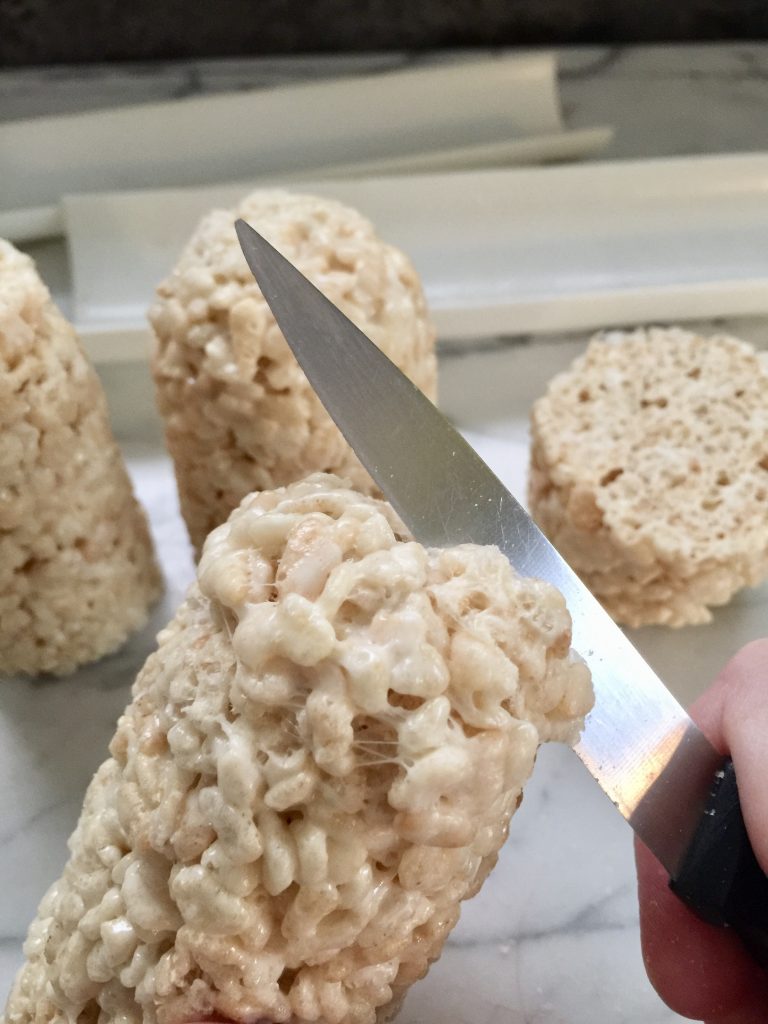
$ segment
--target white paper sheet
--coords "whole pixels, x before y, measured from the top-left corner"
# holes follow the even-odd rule
[[[532,170],[513,170],[310,183],[299,187],[350,203],[372,219],[382,237],[404,248],[419,270],[442,339],[591,328],[609,325],[768,313],[768,155],[594,164]],[[64,205],[74,288],[74,315],[96,358],[109,346],[110,357],[129,358],[145,336],[145,312],[158,282],[169,272],[200,216],[212,206],[231,206],[249,187],[245,185],[66,198]]]
[[[415,154],[512,141],[530,136],[559,134],[563,130],[558,99],[555,58],[550,54],[510,55],[368,75],[70,115],[0,123],[0,213],[56,204],[64,193],[145,187],[188,186],[344,165],[401,159]]]

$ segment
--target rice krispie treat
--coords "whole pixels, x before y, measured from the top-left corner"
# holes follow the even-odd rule
[[[726,336],[703,337],[676,327],[598,334],[568,371],[556,377],[533,409],[530,496],[531,513],[553,543],[617,621],[633,626],[655,623],[679,626],[710,620],[710,607],[726,603],[739,588],[756,585],[768,575],[768,366],[749,344]]]
[[[103,390],[71,326],[54,305],[30,258],[0,239],[0,674],[49,672],[64,674],[115,649],[146,620],[149,606],[160,595],[161,583],[144,514],[135,500],[122,458],[112,435]]]
[[[205,544],[196,583],[135,682],[132,702],[120,720],[107,759],[90,785],[64,873],[44,898],[25,944],[26,957],[6,1009],[6,1024],[62,1021],[178,1024],[222,1016],[238,1022],[278,1021],[370,1024],[393,1014],[409,985],[424,974],[459,916],[459,902],[475,893],[492,867],[542,740],[574,741],[593,697],[587,668],[569,655],[570,619],[560,594],[544,582],[518,577],[497,549],[471,545],[431,551],[408,539],[388,504],[354,492],[336,478],[318,474],[288,488],[249,496]]]
[[[373,483],[320,403],[288,347],[242,255],[234,229],[235,218],[242,217],[266,237],[362,329],[433,400],[437,389],[434,338],[418,276],[406,255],[378,239],[370,222],[352,209],[334,201],[280,191],[256,191],[232,211],[215,210],[202,220],[171,275],[161,284],[149,317],[155,334],[154,375],[169,448],[175,464],[182,512],[198,555],[208,531],[225,520],[246,494],[288,484],[315,471],[339,472],[366,493],[374,492]]]

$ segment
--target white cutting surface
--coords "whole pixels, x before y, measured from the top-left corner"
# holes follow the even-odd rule
[[[499,865],[479,897],[468,904],[440,962],[413,991],[399,1020],[404,1024],[613,1024],[670,1024],[681,1019],[663,1006],[645,978],[640,952],[630,831],[567,749],[544,749]],[[167,578],[167,593],[151,624],[117,655],[58,682],[3,681],[0,704],[0,867],[5,886],[0,906],[0,991],[7,989],[20,958],[22,937],[42,892],[61,869],[86,784],[103,757],[117,717],[128,699],[132,679],[153,645],[154,633],[173,611],[192,574],[192,562],[178,510],[171,465],[160,444],[146,365],[104,367],[103,371],[113,415],[140,496],[148,510]],[[441,357],[442,405],[504,481],[519,494],[524,493],[527,454],[526,429],[528,406],[554,372],[567,364],[583,344],[583,339],[549,339],[528,344],[517,338],[489,342],[482,348],[454,349]],[[713,624],[679,631],[648,629],[633,634],[644,653],[684,700],[697,694],[741,643],[759,634],[768,618],[768,589],[743,595],[716,615]],[[763,343],[765,322],[741,322],[732,328]]]

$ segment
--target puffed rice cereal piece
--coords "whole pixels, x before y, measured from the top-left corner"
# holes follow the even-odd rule
[[[61,675],[114,650],[147,620],[148,610],[162,589],[144,514],[134,497],[122,458],[111,432],[103,389],[73,330],[54,304],[31,259],[0,239],[0,674],[51,672]]]
[[[555,378],[533,408],[529,502],[535,520],[614,618],[627,625],[664,624],[676,627],[710,621],[710,607],[725,604],[741,587],[757,585],[768,576],[768,363],[749,344],[723,335],[704,337],[676,327],[598,334],[569,370]]]
[[[6,1011],[6,1024],[101,1021],[125,1024],[178,1024],[220,1015],[238,1022],[280,1021],[369,1024],[392,1015],[410,984],[424,975],[457,919],[460,901],[476,893],[495,861],[542,740],[574,741],[593,700],[588,669],[570,654],[570,619],[560,593],[541,581],[519,578],[497,549],[469,545],[431,551],[410,540],[388,504],[352,491],[337,478],[318,474],[288,488],[250,495],[206,541],[195,584],[139,676],[104,763],[89,787],[65,871],[44,898],[25,944],[27,962],[18,975]]]
[[[234,210],[214,210],[201,221],[170,276],[160,285],[149,315],[155,337],[153,372],[168,445],[175,465],[182,512],[197,554],[210,530],[224,521],[247,493],[289,484],[315,471],[338,472],[368,494],[374,491],[373,483],[326,412],[291,353],[243,257],[233,226],[237,216],[251,223],[352,319],[430,398],[436,398],[435,338],[418,276],[405,254],[378,239],[370,222],[354,210],[334,201],[280,191],[255,191]]]

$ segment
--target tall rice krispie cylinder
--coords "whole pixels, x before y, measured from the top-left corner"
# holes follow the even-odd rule
[[[315,471],[339,472],[364,491],[373,493],[373,483],[320,403],[288,347],[242,255],[234,229],[235,218],[242,217],[267,238],[360,327],[430,398],[437,392],[434,338],[418,276],[405,254],[378,239],[371,224],[356,211],[334,201],[279,191],[256,191],[232,211],[216,210],[202,220],[169,278],[161,284],[149,317],[155,333],[154,375],[169,448],[175,464],[182,512],[197,553],[209,531],[224,520],[248,492],[286,485]]]
[[[0,239],[0,674],[52,672],[62,674],[114,650],[147,619],[148,609],[162,589],[144,513],[135,500],[122,458],[111,432],[103,389],[73,330],[55,306],[31,259]]]
[[[26,958],[6,1006],[6,1024],[54,1024],[65,1020],[128,1024],[172,1024],[217,1019],[370,1024],[393,1013],[408,988],[439,954],[464,899],[476,893],[494,863],[542,740],[574,741],[592,699],[588,669],[569,655],[570,620],[560,593],[541,581],[519,578],[497,549],[470,545],[431,551],[408,539],[388,504],[352,491],[336,478],[317,475],[288,488],[249,496],[206,541],[196,583],[134,684],[133,701],[119,721],[109,757],[90,784],[63,875],[44,897],[25,944]]]
[[[597,335],[568,371],[556,377],[532,409],[530,503],[534,519],[615,619],[628,625],[663,624],[675,627],[709,621],[712,607],[726,603],[741,587],[757,585],[768,576],[768,362],[750,344],[724,335],[706,337],[678,328],[653,328]]]

